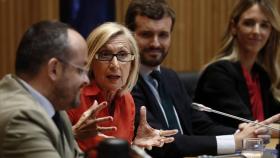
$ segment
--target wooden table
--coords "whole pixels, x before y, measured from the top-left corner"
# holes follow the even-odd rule
[[[276,146],[279,142],[280,144],[280,139],[279,141],[280,138],[272,138],[270,141],[270,143],[266,145],[266,148],[271,149],[275,149]]]
[[[271,149],[275,149],[276,146],[279,142],[280,144],[280,139],[279,141],[280,138],[272,138],[271,140],[270,138],[270,143],[266,145],[266,147],[264,148]],[[197,158],[195,157],[184,157],[187,158]]]

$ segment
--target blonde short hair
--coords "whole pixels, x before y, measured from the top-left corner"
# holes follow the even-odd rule
[[[92,69],[92,62],[94,62],[94,57],[105,44],[114,37],[118,36],[119,35],[125,35],[129,43],[131,52],[129,52],[135,55],[134,60],[131,61],[131,67],[129,75],[125,85],[124,85],[120,91],[120,95],[126,92],[130,92],[136,83],[137,82],[139,67],[139,52],[136,41],[135,40],[131,32],[124,26],[120,24],[113,22],[106,22],[95,29],[90,33],[87,39],[87,44],[89,49],[89,53],[88,66],[90,71],[89,72],[89,77],[92,81],[94,79],[94,75]]]

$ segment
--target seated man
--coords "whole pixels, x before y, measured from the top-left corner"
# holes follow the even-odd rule
[[[77,106],[79,101],[79,91],[82,86],[86,85],[89,81],[86,68],[88,52],[86,42],[80,34],[62,23],[58,22],[43,21],[33,25],[26,31],[17,50],[16,59],[16,75],[7,74],[0,82],[0,157],[15,158],[27,157],[30,158],[70,158],[79,157],[80,154],[75,142],[72,132],[71,125],[64,110]]]
[[[239,132],[235,133],[236,129],[220,126],[213,123],[205,113],[194,111],[191,107],[191,100],[178,77],[176,73],[170,69],[165,68],[160,65],[168,53],[171,37],[171,33],[175,20],[175,15],[172,9],[166,3],[153,0],[133,0],[130,4],[127,10],[126,17],[126,25],[134,32],[135,38],[139,46],[141,63],[140,70],[140,75],[137,83],[132,92],[136,105],[137,110],[136,118],[139,122],[139,110],[141,106],[145,105],[147,110],[147,118],[148,122],[153,128],[162,129],[177,129],[181,132],[175,136],[175,140],[172,144],[167,144],[162,148],[155,148],[149,153],[154,157],[158,158],[165,157],[182,157],[190,155],[211,154],[218,154],[233,153],[241,148],[242,139],[250,137],[255,137],[259,134],[266,134],[267,130],[262,128],[258,129],[253,124],[247,124],[245,128]]]

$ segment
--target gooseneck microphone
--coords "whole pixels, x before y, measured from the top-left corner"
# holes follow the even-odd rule
[[[266,125],[253,121],[243,118],[229,114],[219,111],[212,109],[201,104],[197,103],[192,103],[192,108],[197,110],[200,111],[210,112],[214,113],[228,117],[242,121],[248,123],[253,123],[253,124],[269,128],[269,129],[274,130],[280,132],[280,129],[279,129]]]

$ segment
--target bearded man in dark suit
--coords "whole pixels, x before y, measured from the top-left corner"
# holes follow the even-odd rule
[[[162,129],[178,129],[180,132],[175,136],[175,140],[172,144],[167,144],[162,148],[154,148],[149,153],[154,157],[160,158],[163,157],[170,157],[174,158],[192,155],[209,154],[220,154],[233,153],[237,150],[241,149],[241,143],[244,138],[251,137],[256,137],[256,135],[267,131],[265,130],[257,129],[254,125],[247,124],[245,128],[239,132],[235,133],[236,129],[218,125],[211,121],[211,119],[203,112],[194,111],[191,107],[192,100],[188,95],[176,73],[172,70],[161,66],[161,64],[167,55],[171,40],[171,34],[175,21],[175,13],[164,1],[154,0],[133,0],[127,9],[125,22],[128,28],[133,32],[139,47],[141,60],[140,75],[137,83],[132,92],[136,105],[137,110],[136,119],[136,123],[139,122],[139,108],[144,105],[147,110],[147,118],[148,122],[153,128]]]

